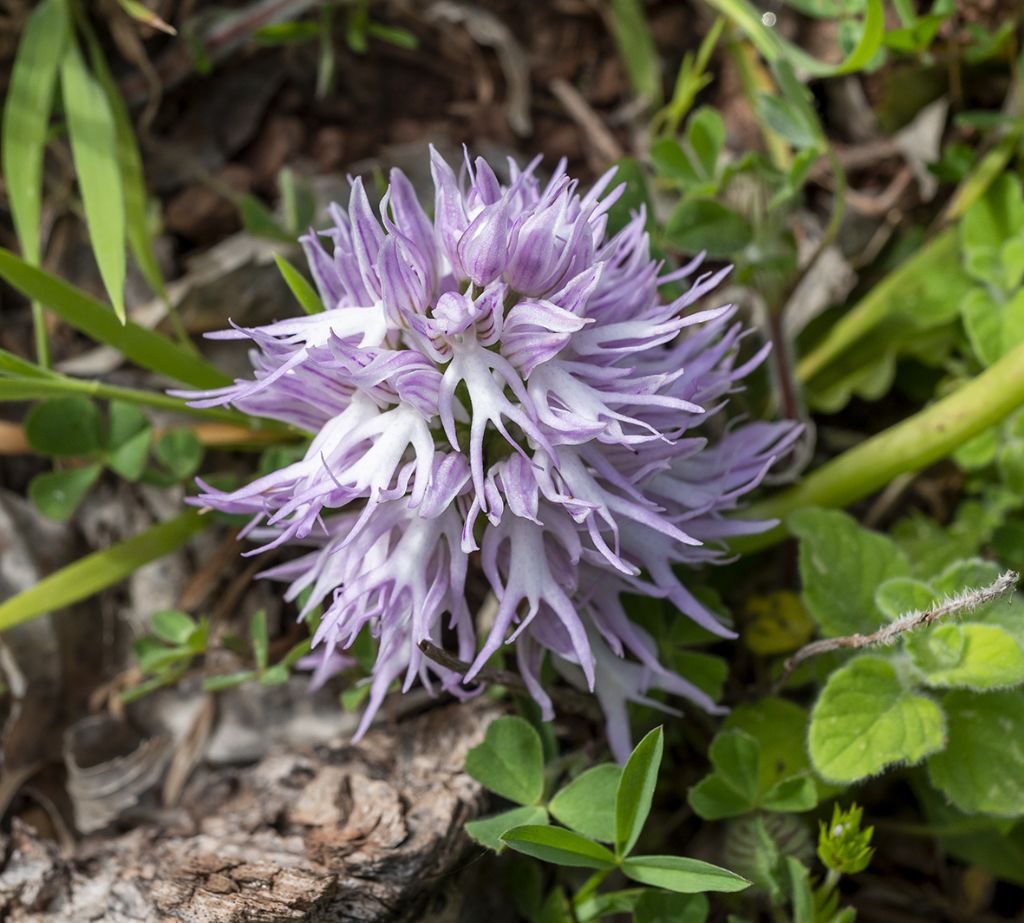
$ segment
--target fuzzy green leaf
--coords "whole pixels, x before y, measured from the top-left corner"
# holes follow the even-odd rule
[[[859,632],[866,633],[876,629],[884,621],[874,601],[875,588],[886,579],[909,575],[909,566],[903,554],[887,536],[863,528],[848,514],[837,511],[810,508],[794,513],[788,520],[789,530],[800,539],[799,566],[805,605],[826,636],[841,636]]]
[[[894,763],[914,764],[945,746],[945,724],[942,711],[936,702],[925,696],[908,691],[903,685],[892,662],[882,657],[861,656],[831,675],[812,711],[809,733],[809,751],[812,763],[817,772],[828,781],[848,783],[873,775]]]
[[[966,812],[989,814],[1001,817],[1018,817],[1024,814],[1024,691],[1015,690],[978,694],[965,691],[954,691],[946,694],[942,701],[948,721],[948,745],[944,751],[931,757],[927,763],[930,780],[955,806]]]

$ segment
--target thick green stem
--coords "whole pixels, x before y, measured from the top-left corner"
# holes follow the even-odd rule
[[[745,517],[783,520],[795,510],[809,506],[842,507],[873,493],[901,474],[918,471],[947,456],[970,439],[998,423],[1024,404],[1024,344],[1021,344],[967,384],[906,420],[874,436],[825,464],[793,487],[750,508]],[[746,552],[769,546],[787,537],[785,528],[781,524],[768,532],[734,541],[733,548]]]

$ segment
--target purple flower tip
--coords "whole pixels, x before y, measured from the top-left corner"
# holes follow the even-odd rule
[[[378,639],[378,654],[360,734],[395,681],[467,695],[487,658],[511,642],[522,678],[548,717],[553,707],[539,680],[542,663],[550,655],[559,671],[595,691],[605,710],[612,749],[622,759],[631,747],[625,705],[659,688],[713,710],[707,695],[659,663],[653,639],[627,617],[619,598],[626,592],[667,598],[685,615],[721,637],[733,636],[685,587],[675,566],[720,560],[724,538],[753,528],[722,516],[756,485],[797,434],[788,422],[723,426],[715,443],[689,432],[707,423],[756,362],[734,363],[744,331],[729,308],[687,313],[725,274],[695,275],[701,261],[660,278],[640,214],[616,234],[607,234],[612,170],[585,196],[561,170],[544,186],[533,171],[512,165],[507,186],[482,159],[468,165],[463,183],[436,151],[431,153],[435,193],[433,221],[421,208],[405,175],[395,170],[376,217],[360,181],[354,181],[348,210],[332,207],[333,226],[302,240],[325,312],[229,333],[253,340],[254,379],[191,397],[202,406],[225,404],[296,425],[314,434],[305,457],[230,493],[202,486],[197,502],[225,512],[250,514],[267,547],[301,541],[313,549],[266,574],[289,582],[289,600],[309,588],[307,607],[325,606],[315,640],[320,679],[345,662],[338,655],[366,628]],[[424,657],[417,645],[425,639],[472,665],[465,678]],[[478,602],[487,583],[494,598],[486,629],[473,618],[467,596]],[[671,301],[659,295],[666,281],[690,281],[687,293]]]

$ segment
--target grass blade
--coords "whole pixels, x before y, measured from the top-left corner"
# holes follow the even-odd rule
[[[61,0],[43,0],[31,15],[20,40],[11,74],[0,133],[0,160],[16,233],[24,258],[36,266],[41,258],[40,228],[43,179],[42,175],[48,125],[53,107],[55,83],[68,31],[66,8]],[[50,352],[42,306],[34,302],[32,308],[35,345],[38,360],[44,367],[50,364]]]
[[[303,309],[308,314],[324,312],[324,306],[319,296],[310,284],[292,264],[279,254],[275,254],[274,258],[278,268],[287,285]]]
[[[155,255],[148,214],[148,197],[144,178],[143,165],[132,122],[117,85],[107,65],[95,35],[89,28],[85,33],[89,52],[89,58],[96,80],[106,95],[115,124],[117,139],[117,150],[123,184],[124,205],[127,241],[133,257],[151,290],[163,300],[167,300],[166,286]]]
[[[54,88],[68,29],[65,7],[59,0],[44,0],[31,15],[18,46],[3,113],[2,134],[2,168],[15,229],[25,260],[37,264],[40,257],[40,226],[43,160],[48,124],[53,106]]]
[[[0,604],[0,631],[87,598],[123,580],[140,567],[180,547],[212,521],[195,510],[189,510],[170,520],[160,523],[141,533],[105,549],[88,555],[44,579],[31,588]]]
[[[125,241],[126,237],[124,192],[117,157],[117,130],[106,94],[86,67],[77,45],[72,40],[65,50],[61,64],[61,85],[74,163],[92,247],[107,294],[120,321],[125,323],[124,289],[126,270]]]
[[[25,262],[9,251],[0,247],[0,277],[31,299],[39,301],[59,315],[67,323],[96,341],[113,347],[137,365],[193,387],[204,389],[230,384],[230,379],[201,357],[175,344],[165,337],[131,322],[120,323],[105,305],[80,290]]]
[[[651,105],[659,105],[662,99],[662,90],[658,54],[640,0],[610,0],[609,7],[611,30],[634,92],[646,98]]]

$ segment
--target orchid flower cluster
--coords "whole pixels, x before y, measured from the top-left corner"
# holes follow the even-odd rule
[[[613,753],[623,758],[631,748],[626,706],[658,688],[716,711],[707,694],[660,663],[654,638],[629,619],[621,598],[626,593],[661,597],[716,636],[733,635],[682,583],[675,568],[722,558],[722,539],[767,525],[722,516],[759,482],[797,435],[791,424],[758,422],[721,427],[717,442],[693,431],[723,409],[738,384],[764,357],[763,350],[740,365],[736,355],[745,332],[731,308],[688,310],[722,281],[726,271],[696,275],[700,259],[670,273],[651,257],[643,212],[609,236],[609,209],[622,192],[610,170],[584,195],[561,165],[545,185],[536,176],[539,159],[523,170],[511,163],[506,184],[483,159],[467,162],[462,178],[433,150],[434,218],[427,217],[407,177],[395,169],[376,215],[360,179],[352,180],[348,210],[331,207],[332,227],[301,239],[326,311],[253,328],[234,328],[214,336],[252,340],[254,377],[219,390],[189,395],[196,406],[231,404],[244,411],[286,422],[314,434],[305,457],[229,493],[202,484],[196,504],[252,517],[250,529],[267,547],[306,545],[306,553],[264,573],[288,582],[288,600],[308,591],[303,612],[324,606],[313,641],[322,680],[365,628],[377,639],[377,657],[358,734],[363,734],[395,680],[467,697],[480,689],[479,673],[495,652],[511,643],[523,682],[549,720],[554,710],[540,675],[546,657],[561,674],[595,692],[605,712]],[[420,651],[422,640],[444,648],[470,666],[463,674],[440,665]],[[678,299],[659,298],[664,285],[689,281]],[[487,620],[476,616],[488,586],[492,597]]]

